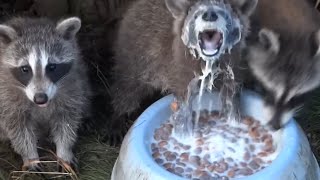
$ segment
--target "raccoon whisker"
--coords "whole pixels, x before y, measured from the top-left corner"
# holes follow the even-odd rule
[[[107,80],[107,79],[100,69],[98,65],[92,62],[90,64],[96,69],[96,73],[99,79],[100,79],[104,86],[106,90],[109,95],[111,94],[110,90],[110,86]]]
[[[301,105],[299,106],[294,109],[294,113],[298,113],[299,112],[303,109],[304,105]]]
[[[15,169],[18,169],[15,165],[6,160],[2,158],[0,158],[0,161],[2,161],[8,164]]]

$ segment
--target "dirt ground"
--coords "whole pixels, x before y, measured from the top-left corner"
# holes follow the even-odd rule
[[[104,128],[96,129],[107,120],[110,113],[110,108],[107,103],[109,100],[110,68],[112,65],[112,57],[111,46],[116,30],[118,19],[130,0],[15,0],[0,0],[0,22],[11,16],[23,15],[32,16],[47,16],[53,18],[58,18],[66,16],[76,15],[82,18],[82,27],[78,37],[84,60],[86,61],[90,69],[90,77],[96,94],[94,99],[95,109],[93,119],[88,120],[82,128],[80,137],[75,149],[75,153],[78,159],[79,179],[90,180],[101,180],[110,179],[112,168],[119,151],[119,147],[111,147],[101,142],[101,135]],[[305,109],[297,119],[305,130],[308,136],[314,152],[317,158],[320,159],[320,120],[320,90],[311,103],[307,105]],[[13,171],[20,171],[22,163],[20,157],[12,151],[9,143],[4,142],[0,142],[0,179],[5,179],[17,177],[23,177],[26,179],[43,179],[43,177],[35,176]],[[40,148],[39,150],[43,156],[54,161],[54,156],[48,151],[53,146],[49,146]],[[56,162],[48,163],[47,168],[51,170],[56,168]]]

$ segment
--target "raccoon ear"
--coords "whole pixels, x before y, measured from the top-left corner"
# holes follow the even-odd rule
[[[178,18],[184,15],[185,14],[189,4],[188,1],[189,0],[165,0],[165,1],[167,8],[172,14],[174,18]]]
[[[9,43],[13,41],[17,36],[17,32],[11,27],[6,25],[1,25],[0,23],[0,41],[4,41],[4,43]]]
[[[311,34],[311,40],[310,38],[311,46],[311,55],[314,56],[319,55],[320,53],[320,30],[317,31]]]
[[[259,41],[263,46],[266,50],[274,52],[274,53],[278,53],[280,48],[279,35],[272,31],[264,28],[265,29],[260,30],[259,35]]]
[[[81,25],[81,20],[79,18],[75,17],[71,17],[63,20],[59,22],[58,23],[56,27],[57,32],[61,34],[64,39],[69,40],[74,38],[76,34],[80,29]]]
[[[232,0],[232,3],[236,4],[238,7],[241,13],[247,16],[250,16],[255,10],[258,3],[258,0]]]

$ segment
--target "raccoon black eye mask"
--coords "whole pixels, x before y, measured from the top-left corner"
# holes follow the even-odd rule
[[[52,64],[47,64],[45,72],[46,72],[46,76],[54,83],[58,82],[58,81],[66,75],[67,75],[70,70],[72,66],[72,65],[71,61],[70,63]]]
[[[63,63],[59,64],[48,64],[46,67],[46,76],[54,83],[58,82],[58,81],[66,75],[67,75],[70,70],[72,66],[72,63]],[[13,75],[22,85],[27,86],[29,82],[32,78],[33,76],[33,72],[30,66],[28,65],[24,65],[26,66],[16,67],[11,69],[11,72]]]
[[[11,68],[11,72],[13,75],[22,85],[27,86],[33,75],[32,74],[32,70],[30,66],[28,65],[23,66],[19,67]]]

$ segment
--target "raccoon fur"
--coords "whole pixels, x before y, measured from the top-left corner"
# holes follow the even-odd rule
[[[288,121],[302,106],[306,99],[320,84],[320,53],[319,49],[320,45],[320,18],[319,14],[313,6],[308,1],[294,0],[259,0],[258,6],[256,11],[252,17],[252,32],[248,39],[248,48],[246,59],[254,80],[255,80],[263,87],[265,95],[265,112],[266,120],[275,130],[279,129],[288,122]]]
[[[81,25],[80,19],[76,17],[72,17],[55,23],[48,19],[40,18],[26,18],[18,17],[7,21],[0,25],[0,126],[0,130],[6,139],[10,140],[13,148],[22,157],[25,168],[34,170],[38,168],[39,164],[35,163],[40,159],[37,151],[38,140],[44,138],[48,132],[56,147],[56,155],[65,163],[73,163],[75,159],[72,150],[72,148],[77,138],[77,130],[85,113],[88,113],[88,98],[90,94],[90,89],[87,78],[87,68],[81,58],[78,46],[76,40],[76,34],[79,30]]]
[[[128,9],[121,23],[116,42],[114,46],[115,54],[115,65],[113,69],[114,78],[114,82],[111,89],[113,99],[112,102],[114,113],[112,118],[113,122],[107,135],[107,139],[117,141],[117,137],[121,137],[122,133],[123,122],[128,116],[137,111],[143,99],[151,95],[158,90],[164,93],[172,93],[179,99],[185,99],[188,83],[194,78],[195,74],[200,74],[201,70],[201,62],[208,61],[220,61],[220,59],[232,59],[231,56],[239,57],[240,50],[244,44],[244,38],[248,35],[249,24],[248,20],[257,3],[256,0],[229,1],[219,0],[138,0]],[[231,49],[232,46],[231,55],[225,52]]]

